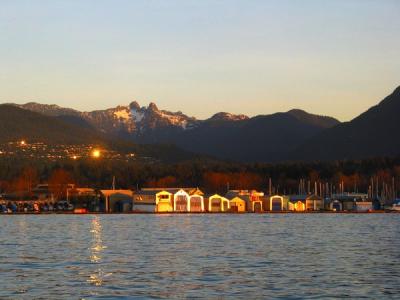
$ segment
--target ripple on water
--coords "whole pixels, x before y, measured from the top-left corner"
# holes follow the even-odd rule
[[[396,297],[400,292],[399,280],[400,215],[375,214],[361,215],[289,215],[282,215],[91,215],[82,216],[64,215],[0,217],[0,298],[55,298],[59,299],[131,297],[142,298],[276,298],[294,299],[307,298],[338,298],[342,297],[379,299]]]

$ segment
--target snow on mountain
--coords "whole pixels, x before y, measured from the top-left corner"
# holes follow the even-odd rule
[[[171,112],[164,110],[159,110],[155,103],[151,103],[146,107],[142,107],[135,101],[126,106],[118,106],[114,108],[81,113],[81,116],[92,125],[104,132],[138,136],[145,135],[148,131],[152,131],[160,129],[173,128],[176,130],[186,130],[187,128],[191,128],[198,122],[195,118],[187,116],[180,112]]]
[[[147,106],[141,106],[135,101],[127,105],[122,105],[107,109],[85,112],[78,111],[53,105],[43,105],[36,103],[28,103],[19,107],[48,115],[55,116],[65,122],[97,130],[106,135],[117,137],[143,144],[164,144],[175,145],[187,151],[202,153],[225,159],[229,159],[245,161],[271,161],[283,159],[285,155],[318,133],[339,123],[336,119],[309,114],[300,110],[294,110],[287,112],[268,115],[261,115],[251,118],[241,114],[236,115],[226,112],[220,112],[205,120],[200,120],[186,115],[181,112],[173,112],[159,109],[155,103],[151,103]]]
[[[129,110],[125,109],[121,109],[123,110],[114,111],[114,114],[117,118],[125,120],[129,120],[131,117],[130,112],[129,114]]]
[[[224,112],[218,113],[209,119],[204,121],[186,115],[181,112],[172,112],[165,110],[160,110],[155,103],[151,102],[147,107],[140,106],[138,102],[134,101],[127,106],[120,105],[114,108],[85,112],[81,112],[73,109],[61,107],[57,105],[40,104],[32,102],[21,105],[13,104],[19,107],[51,116],[73,116],[86,122],[104,133],[111,134],[117,134],[127,136],[146,136],[149,132],[162,131],[167,132],[167,135],[196,128],[201,124],[210,120],[217,121],[238,121],[248,119],[246,115],[236,115]]]
[[[140,111],[133,109],[131,109],[130,114],[131,112],[131,116],[136,123],[140,123],[143,119],[144,117],[144,113]]]

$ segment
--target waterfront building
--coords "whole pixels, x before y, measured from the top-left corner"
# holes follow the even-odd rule
[[[292,211],[302,212],[306,210],[306,207],[304,201],[300,200],[290,200],[289,205],[289,210]]]
[[[133,192],[130,190],[100,190],[100,196],[102,205],[103,203],[103,208],[104,212],[108,213],[121,212],[128,212],[132,211],[133,205]]]
[[[204,210],[204,199],[200,190],[192,190],[188,189],[184,190],[185,189],[180,189],[176,191],[174,191],[173,198],[174,208],[174,212],[203,212]]]
[[[196,188],[144,188],[134,194],[134,210],[146,212],[204,212],[205,209],[203,193],[200,189]]]
[[[340,201],[336,199],[334,200],[329,200],[331,199],[327,200],[326,201],[325,208],[329,210],[336,211],[343,211],[343,203]]]
[[[237,196],[233,198],[229,201],[230,203],[230,211],[233,212],[246,212],[246,201],[241,198],[238,196]]]
[[[314,194],[310,194],[306,195],[291,195],[289,199],[288,208],[289,210],[294,211],[318,211],[323,209],[324,207],[323,203],[324,203],[323,199],[319,196]]]
[[[363,212],[372,211],[373,209],[373,202],[371,201],[358,201],[360,202],[355,202],[355,210],[358,212]]]
[[[207,206],[208,212],[228,212],[230,208],[230,200],[218,194],[215,194],[207,198]]]
[[[195,193],[195,194],[190,195],[190,202],[189,211],[192,212],[204,212],[205,210],[204,195],[199,194]]]
[[[190,196],[185,190],[181,189],[180,189],[174,193],[173,198],[173,204],[174,212],[190,212]]]
[[[159,189],[150,189],[148,190],[141,190],[135,193],[133,197],[134,197],[134,211],[143,212],[173,212],[173,194],[167,191]]]
[[[53,202],[59,200],[68,198],[68,192],[72,190],[76,189],[76,185],[71,183],[67,184],[55,184],[41,183],[36,186],[36,187],[32,189],[32,193],[40,200],[44,200]]]
[[[263,210],[263,198],[264,194],[263,192],[259,192],[255,190],[230,190],[226,193],[225,197],[229,199],[233,199],[235,197],[239,197],[245,201],[246,203],[246,207],[247,211],[252,212],[262,212]]]
[[[204,197],[204,193],[198,188],[188,187],[190,188],[169,188],[165,189],[173,194],[173,200],[174,212],[205,212]]]
[[[275,195],[270,195],[272,196],[263,197],[263,207],[265,211],[273,211],[271,212],[278,211],[287,211],[288,209],[289,198],[287,196]]]
[[[369,198],[368,194],[360,193],[342,193],[340,194],[333,194],[331,198],[326,199],[325,208],[330,210],[337,211],[365,211],[373,209],[373,201]]]
[[[77,209],[82,211],[89,212],[87,211],[93,212],[97,212],[101,211],[100,202],[100,197],[96,190],[92,188],[83,187],[79,188],[75,187],[68,191],[66,201],[72,205],[75,210]]]

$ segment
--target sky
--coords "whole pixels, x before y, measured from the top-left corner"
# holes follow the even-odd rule
[[[118,105],[126,105],[135,100],[144,106],[153,101],[162,109],[178,111],[200,118],[206,118],[219,111],[246,114],[250,116],[300,108],[312,113],[333,116],[343,121],[349,120],[376,104],[400,85],[400,0],[338,0],[332,1],[240,0],[158,0],[40,0],[36,1],[0,0],[0,102],[24,103],[32,101],[69,107],[86,111],[109,108]]]

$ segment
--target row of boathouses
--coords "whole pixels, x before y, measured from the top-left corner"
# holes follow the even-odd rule
[[[315,194],[295,195],[266,195],[262,192],[253,190],[230,190],[224,195],[217,194],[205,195],[199,188],[168,188],[164,189],[156,188],[145,188],[133,194],[133,210],[139,212],[153,212],[157,213],[168,212],[264,212],[295,211],[297,212],[331,210],[329,211],[368,211],[374,209],[374,203],[362,194],[357,194],[335,195],[331,198],[323,198]]]
[[[46,185],[40,185],[36,190],[35,196],[30,198],[23,198],[13,195],[0,199],[0,210],[5,211],[10,210],[20,212],[33,211],[78,210],[86,212],[103,212],[107,213],[130,212],[155,213],[202,213],[207,212],[214,213],[235,212],[239,213],[246,212],[278,212],[291,211],[295,212],[316,211],[369,211],[375,209],[380,209],[379,204],[369,199],[367,194],[359,194],[349,193],[335,194],[325,198],[315,194],[293,195],[267,195],[260,191],[252,190],[229,190],[224,194],[205,194],[200,188],[144,188],[137,191],[127,190],[97,190],[89,188],[78,188],[72,185],[68,187],[66,198],[61,200],[55,198]]]

